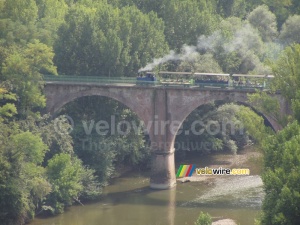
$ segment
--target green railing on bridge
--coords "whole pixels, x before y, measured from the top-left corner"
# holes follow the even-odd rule
[[[150,81],[137,81],[136,77],[112,77],[90,76],[82,76],[62,75],[58,76],[52,75],[44,75],[44,81],[47,83],[51,82],[56,83],[74,83],[97,84],[107,84],[124,85],[128,84],[135,85],[150,85],[150,86],[154,85],[175,87],[176,86],[178,87],[186,85],[185,83],[178,83],[170,82],[166,84],[163,80],[154,82]],[[224,88],[244,90],[250,90],[256,89],[265,90],[269,90],[268,84],[260,85],[262,84],[250,85],[229,84],[227,85],[215,83],[209,83],[195,84],[193,83],[187,86],[196,86],[202,89],[209,88]]]
[[[132,84],[136,84],[136,78],[134,77],[110,77],[90,76],[80,76],[62,75],[58,76],[52,75],[43,75],[45,83],[46,82],[55,82],[74,83],[72,82],[81,83],[90,83],[113,84],[119,83]]]

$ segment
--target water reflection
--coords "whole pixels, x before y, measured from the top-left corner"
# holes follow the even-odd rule
[[[169,196],[168,213],[168,225],[175,225],[175,216],[176,200],[176,185],[174,188],[168,191],[169,192]]]
[[[255,201],[261,197],[262,190],[259,176],[251,176],[242,178],[226,177],[217,180],[212,184],[207,185],[207,183],[203,182],[178,183],[176,187],[170,190],[152,190],[148,187],[149,181],[148,176],[130,174],[129,177],[123,177],[118,179],[110,186],[105,189],[105,194],[102,200],[96,203],[72,207],[63,214],[56,217],[45,219],[36,219],[30,225],[114,225],[118,224],[127,225],[171,225],[194,224],[198,216],[200,211],[208,212],[215,218],[230,218],[236,220],[238,224],[249,225],[253,225],[255,216],[258,214],[261,201]]]

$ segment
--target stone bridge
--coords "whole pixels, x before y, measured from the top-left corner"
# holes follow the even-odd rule
[[[151,140],[152,158],[152,162],[150,182],[150,187],[157,189],[167,189],[172,187],[176,184],[176,180],[174,156],[174,145],[176,134],[183,122],[189,114],[199,106],[218,100],[224,100],[239,103],[250,106],[247,101],[247,94],[255,91],[253,90],[237,90],[205,88],[193,87],[189,88],[179,87],[147,86],[125,85],[104,85],[88,83],[71,83],[47,82],[44,89],[47,100],[47,111],[53,114],[59,110],[66,104],[78,98],[86,96],[105,96],[116,100],[130,108],[145,124],[153,124],[147,128]],[[287,114],[289,108],[285,100],[279,95],[272,96],[279,99],[281,110],[281,114]],[[279,130],[281,127],[274,119],[268,115],[263,115],[271,125],[274,130]]]

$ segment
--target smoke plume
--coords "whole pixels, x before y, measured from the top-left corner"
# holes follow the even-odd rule
[[[231,38],[227,38],[223,36],[221,30],[216,31],[208,36],[202,35],[198,37],[197,46],[189,45],[183,45],[179,54],[172,50],[168,54],[163,57],[155,59],[150,63],[143,68],[140,69],[139,72],[144,71],[148,71],[152,70],[157,66],[161,64],[165,63],[169,61],[191,61],[200,54],[210,53],[217,54],[219,53],[220,49],[226,53],[236,52],[242,60],[242,64],[244,67],[243,72],[253,71],[258,72],[265,73],[270,70],[260,61],[261,56],[270,54],[269,49],[267,46],[270,43],[264,43],[260,35],[257,30],[252,27],[246,20],[240,28],[234,28],[233,34]]]

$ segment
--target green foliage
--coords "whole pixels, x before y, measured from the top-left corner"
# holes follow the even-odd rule
[[[244,106],[240,106],[239,108],[239,112],[237,113],[238,117],[244,125],[246,131],[252,139],[256,141],[257,143],[262,144],[264,139],[270,135],[271,134],[271,130],[264,125],[264,119],[252,110],[249,108]]]
[[[80,199],[87,200],[94,200],[98,198],[102,193],[102,188],[103,184],[100,183],[98,178],[95,175],[96,171],[88,168],[89,167],[84,167],[84,170],[82,171],[81,178],[81,182],[84,188],[83,189],[79,194],[80,198]],[[79,200],[77,199],[76,201],[78,202]]]
[[[283,126],[286,125],[287,121],[287,115],[280,115],[280,105],[277,99],[269,95],[268,93],[264,92],[257,91],[256,93],[248,95],[248,100],[251,105],[257,110],[260,112],[276,121]]]
[[[264,182],[266,195],[263,204],[263,213],[262,224],[268,225],[269,224],[276,225],[297,224],[300,218],[299,209],[298,207],[300,203],[300,191],[299,187],[300,177],[298,172],[300,168],[300,156],[299,158],[300,140],[299,136],[300,130],[300,125],[296,122],[294,122],[274,136],[269,137],[265,142],[264,146],[265,162],[265,170],[262,177]]]
[[[62,213],[65,206],[71,205],[74,200],[78,197],[79,193],[83,190],[83,186],[81,182],[82,175],[83,171],[83,167],[80,160],[76,158],[71,158],[70,154],[63,153],[56,155],[51,159],[48,162],[46,169],[49,180],[52,185],[52,191],[48,197],[48,203],[55,209],[54,213]]]
[[[239,68],[242,63],[242,59],[237,52],[227,52],[223,50],[225,49],[220,48],[220,52],[215,56],[218,62],[221,66],[222,70],[227,73],[234,74],[232,73],[237,73],[239,70]]]
[[[208,35],[212,33],[215,29],[217,27],[218,17],[206,7],[200,8],[196,1],[185,1],[173,0],[168,2],[164,10],[161,15],[164,21],[166,26],[165,31],[166,39],[171,49],[180,50],[184,44],[192,45],[196,45],[198,36],[203,35]]]
[[[223,18],[234,16],[238,17],[242,17],[245,16],[246,12],[246,1],[244,0],[217,0],[217,10],[218,14],[222,15]]]
[[[39,165],[43,162],[45,154],[48,149],[48,148],[43,142],[41,138],[35,135],[30,132],[23,132],[14,136],[13,135],[12,140],[14,144],[14,148],[17,149],[22,156],[22,160],[26,162],[30,162]]]
[[[56,51],[55,61],[58,66],[60,73],[70,74],[112,76],[129,76],[135,74],[137,70],[155,57],[162,56],[168,49],[163,33],[164,29],[164,25],[162,20],[158,19],[154,13],[150,13],[146,15],[142,13],[135,7],[126,7],[121,9],[117,9],[106,3],[99,3],[92,8],[82,6],[78,6],[71,9],[66,17],[66,23],[60,28],[59,37],[55,45],[55,53]]]
[[[4,102],[3,106],[2,104],[0,106],[0,122],[1,122],[6,118],[10,118],[17,114],[17,110],[15,104],[11,103],[8,103],[5,101],[9,100],[16,101],[16,95],[7,91],[6,89],[0,87],[0,104],[3,100]]]
[[[277,60],[272,65],[273,74],[275,75],[274,84],[274,89],[279,90],[286,99],[291,101],[295,121],[289,124],[281,131],[276,134],[265,138],[263,143],[264,157],[264,172],[262,177],[264,184],[266,196],[263,202],[263,214],[261,220],[261,224],[266,225],[288,225],[297,224],[300,219],[300,213],[299,209],[300,199],[300,192],[299,185],[300,177],[298,172],[300,168],[299,148],[300,142],[299,135],[300,131],[299,120],[299,94],[298,90],[299,86],[299,69],[300,45],[295,44],[285,49]],[[266,105],[266,109],[272,110],[276,104],[263,96],[263,101]]]
[[[291,103],[294,114],[294,118],[298,121],[300,121],[300,112],[299,114],[300,110],[300,91],[297,91],[296,94],[295,98],[291,100]]]
[[[29,24],[30,22],[34,22],[37,18],[38,9],[35,0],[29,0],[25,2],[26,1],[20,0],[6,0],[4,1],[3,12],[2,17],[7,18],[9,18],[14,21],[19,21],[23,23],[24,24]]]
[[[279,90],[284,97],[289,101],[290,100],[292,105],[294,116],[300,122],[299,105],[299,97],[300,77],[300,63],[299,65],[300,57],[300,44],[295,44],[286,48],[281,54],[278,60],[272,63],[272,68],[274,76],[275,76],[274,81],[274,89]]]
[[[235,142],[236,141],[230,140],[228,140],[227,143],[227,147],[230,151],[232,154],[237,154],[238,148]]]
[[[50,150],[46,154],[45,158],[45,162],[56,154],[63,153],[73,154],[73,142],[72,137],[67,133],[71,128],[71,126],[63,115],[54,119],[51,119],[50,115],[45,115],[43,116],[28,116],[25,120],[19,121],[20,127],[31,132],[35,134],[40,135],[43,141],[48,147]]]
[[[53,210],[53,213],[61,212],[65,206],[72,203],[73,201],[66,203],[66,199],[70,201],[70,195],[78,200],[79,196],[85,199],[95,198],[100,195],[101,191],[100,186],[94,175],[94,171],[82,166],[79,160],[73,159],[71,164],[73,171],[63,167],[61,174],[75,172],[72,174],[67,174],[65,179],[66,183],[70,179],[69,185],[62,186],[54,190],[54,185],[57,185],[55,178],[46,173],[44,166],[46,160],[56,152],[66,152],[69,157],[73,151],[70,136],[60,134],[55,131],[55,122],[44,116],[43,118],[35,117],[30,117],[25,121],[15,121],[4,120],[0,124],[0,203],[0,221],[8,225],[23,224],[29,219],[33,218],[37,211],[49,210]],[[60,125],[64,126],[65,121],[59,121]],[[50,147],[52,153],[48,152],[46,158],[46,153]],[[7,99],[14,99],[13,94]],[[57,199],[59,195],[64,200]],[[75,170],[80,171],[79,176]],[[77,196],[73,193],[77,191]]]
[[[56,74],[56,68],[53,64],[52,59],[54,54],[50,48],[43,44],[37,41],[29,44],[24,49],[19,52],[15,52],[7,57],[4,63],[2,71],[3,77],[8,81],[12,83],[12,88],[17,95],[19,99],[18,109],[20,114],[26,115],[31,110],[33,110],[37,107],[45,107],[45,98],[42,92],[43,85],[42,84],[42,77],[41,73],[49,73]]]
[[[44,169],[40,165],[47,149],[47,147],[42,141],[40,137],[29,132],[21,132],[14,122],[11,122],[8,126],[3,123],[0,124],[1,132],[0,145],[0,166],[1,170],[0,177],[0,197],[1,201],[0,208],[0,219],[6,224],[23,224],[28,218],[32,218],[35,213],[35,209],[42,205],[42,202],[45,197],[51,190],[51,186],[44,176]]]
[[[264,5],[262,5],[253,10],[248,16],[247,18],[248,20],[254,28],[258,29],[260,35],[264,41],[274,41],[278,34],[277,29],[277,24],[276,17],[273,13],[269,11],[268,6]]]
[[[204,213],[201,211],[199,216],[196,222],[195,221],[195,225],[210,225],[212,224],[212,220],[210,215],[208,213]]]
[[[187,61],[182,61],[178,66],[177,71],[197,72],[216,73],[222,73],[222,70],[217,61],[214,59],[212,54],[208,53],[202,55],[195,53],[195,55],[194,56],[190,56],[191,59]]]
[[[297,43],[295,44],[300,44],[300,37],[299,39],[300,31],[299,25],[300,21],[300,15],[292,15],[294,16],[290,16],[285,22],[282,27],[282,29],[280,33],[280,40],[287,45]]]
[[[224,72],[229,73],[243,73],[241,74],[254,73],[263,74],[269,72],[268,68],[262,64],[263,63],[265,52],[265,45],[257,29],[256,29],[247,21],[243,21],[240,19],[235,17],[231,17],[224,20],[222,20],[219,26],[219,30],[214,32],[211,36],[201,36],[198,41],[198,48],[203,52],[211,52]]]
[[[290,12],[293,14],[300,14],[300,2],[296,0],[292,0],[292,3],[290,8]]]
[[[64,20],[64,16],[67,11],[67,6],[63,0],[59,1],[51,0],[29,0],[25,3],[24,1],[13,1],[9,0],[4,2],[2,7],[2,9],[0,5],[0,25],[1,29],[0,34],[0,43],[10,46],[17,45],[21,47],[31,42],[35,39],[39,39],[42,43],[46,44],[50,47],[52,47],[54,41],[57,36],[57,30],[58,28]]]
[[[292,1],[290,0],[262,0],[262,2],[268,6],[272,12],[276,15],[279,27],[282,25],[284,21],[288,18],[289,10],[292,10],[293,6]]]
[[[234,104],[226,104],[222,105],[207,105],[199,107],[188,116],[182,126],[182,128],[176,138],[175,145],[179,148],[175,149],[184,154],[185,151],[193,151],[207,153],[217,151],[229,151],[234,154],[245,145],[249,143],[249,135],[244,128],[243,120],[240,118],[239,113],[242,109],[243,106],[239,106]],[[185,135],[187,130],[190,135]]]
[[[179,70],[203,72],[258,73],[265,74],[270,72],[264,61],[276,58],[281,48],[275,41],[277,34],[275,18],[279,29],[283,25],[279,36],[280,42],[286,44],[299,43],[299,23],[300,5],[298,0],[255,0],[251,1],[239,0],[183,0],[170,0],[152,1],[130,0],[97,1],[87,0],[1,0],[0,5],[0,209],[0,221],[6,225],[23,224],[38,211],[49,210],[55,213],[62,212],[66,206],[82,199],[95,199],[101,192],[101,188],[114,173],[117,163],[132,166],[148,165],[149,151],[142,133],[129,133],[125,135],[97,135],[94,130],[87,136],[82,126],[75,127],[72,136],[56,130],[58,124],[66,131],[71,128],[64,116],[53,119],[46,115],[42,117],[38,115],[45,102],[42,74],[56,74],[56,65],[60,73],[76,75],[131,76],[148,63],[168,52],[170,48],[180,52],[187,44],[205,47],[194,54],[193,60],[177,62],[170,66]],[[249,108],[232,105],[201,107],[189,118],[187,124],[191,124],[194,119],[201,119],[206,123],[220,122],[223,118],[244,124],[247,132],[242,135],[237,135],[239,126],[231,128],[237,133],[232,136],[230,126],[221,135],[210,136],[206,133],[200,138],[192,136],[181,141],[193,144],[202,140],[212,143],[212,151],[227,149],[233,152],[248,141],[249,136],[263,144],[266,139],[266,173],[264,177],[267,195],[264,207],[266,224],[295,224],[299,215],[296,205],[299,205],[298,174],[298,127],[293,123],[284,132],[272,139],[263,126],[263,120],[252,112]],[[280,90],[284,97],[291,100],[295,120],[300,121],[299,63],[300,47],[293,44],[283,52],[277,61],[271,64],[275,78],[274,89]],[[71,104],[64,112],[79,112],[70,113],[76,124],[80,124],[81,120],[110,121],[109,115],[116,115],[116,122],[124,120],[139,122],[136,116],[126,108],[110,101],[91,98],[87,104],[85,99]],[[251,102],[259,111],[268,113],[274,119],[282,120],[275,112],[278,108],[278,104],[264,93],[258,93],[250,97]]]

